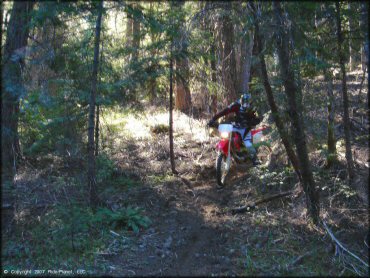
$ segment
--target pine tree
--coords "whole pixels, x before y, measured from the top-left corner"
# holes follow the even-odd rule
[[[21,156],[18,129],[20,103],[20,99],[25,92],[24,85],[22,79],[22,70],[24,66],[24,60],[27,50],[27,44],[30,27],[31,15],[35,2],[20,2],[16,1],[13,5],[9,22],[3,56],[2,79],[2,135],[2,178],[6,181],[12,181],[17,169],[18,162]]]
[[[89,111],[88,134],[88,185],[90,197],[90,204],[92,208],[96,208],[100,203],[97,191],[96,178],[96,165],[94,149],[94,137],[95,115],[95,106],[97,89],[97,85],[99,62],[99,47],[100,43],[101,27],[103,8],[103,1],[99,1],[98,14],[96,22],[95,34],[94,47],[94,59],[93,63],[91,81],[92,81],[90,98],[89,105]]]
[[[314,223],[318,223],[320,214],[319,198],[319,194],[316,188],[308,155],[306,140],[301,112],[297,109],[302,105],[297,102],[298,98],[298,90],[290,58],[288,45],[289,39],[286,28],[288,25],[279,2],[273,2],[273,6],[274,18],[277,30],[276,41],[279,59],[279,63],[281,70],[281,76],[285,89],[285,93],[287,97],[289,109],[289,115],[294,129],[292,133],[294,137],[302,179],[303,188],[306,194],[306,201],[309,214]]]

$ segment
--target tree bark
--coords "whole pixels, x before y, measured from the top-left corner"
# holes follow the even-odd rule
[[[171,169],[173,174],[178,174],[178,172],[176,171],[174,155],[173,136],[173,59],[172,55],[173,49],[173,42],[171,42],[170,51],[170,65],[169,63],[170,69],[170,74],[169,78],[170,83],[169,100],[169,135],[170,155]]]
[[[361,18],[360,23],[361,29],[364,35],[364,41],[362,46],[361,55],[361,62],[362,70],[365,72],[368,66],[369,48],[369,40],[368,35],[369,37],[368,24],[368,4],[365,3],[367,2],[363,2],[362,4],[361,2]],[[368,93],[369,95],[369,91],[368,89]]]
[[[280,136],[281,138],[289,159],[290,160],[299,180],[302,181],[301,172],[300,174],[298,159],[291,144],[289,140],[288,135],[285,129],[283,120],[281,119],[279,111],[275,101],[272,89],[269,80],[264,55],[262,52],[263,45],[260,32],[259,31],[259,27],[257,19],[256,10],[253,2],[250,2],[250,6],[252,7],[254,21],[255,31],[256,49],[259,63],[261,78],[263,83],[267,98],[272,114],[274,120]]]
[[[252,31],[248,31],[245,36],[242,40],[241,47],[241,65],[240,82],[240,86],[239,91],[244,93],[249,91],[249,85],[251,74],[251,65],[253,46],[254,42],[253,33]]]
[[[222,46],[221,44],[222,52],[222,78],[224,87],[226,91],[225,98],[229,104],[230,103],[235,101],[237,97],[237,92],[238,88],[237,84],[236,65],[234,45],[234,34],[232,22],[230,17],[227,13],[231,13],[231,2],[225,2],[225,12],[221,19],[221,38]]]
[[[327,162],[326,166],[330,168],[337,159],[336,148],[335,123],[334,125],[335,111],[335,99],[333,91],[333,84],[332,73],[326,69],[324,71],[324,77],[327,84],[327,139],[328,151]]]
[[[97,87],[97,82],[99,62],[99,49],[100,41],[101,27],[103,8],[103,1],[99,2],[97,21],[96,19],[95,39],[94,42],[94,58],[92,72],[92,82],[90,98],[89,103],[89,111],[88,134],[88,185],[90,200],[90,205],[94,210],[100,203],[97,191],[96,176],[96,169],[94,151],[94,135],[95,113],[95,107]]]
[[[348,23],[349,31],[348,41],[349,51],[349,69],[351,72],[354,68],[354,54],[353,45],[353,41],[352,37],[353,37],[352,33],[354,30],[354,25],[352,16],[350,16],[348,17],[349,25]],[[351,2],[348,2],[348,11],[351,13],[354,8],[353,5],[351,7]]]
[[[339,59],[340,69],[341,67],[342,83],[342,88],[343,110],[344,132],[345,138],[345,142],[347,166],[348,173],[350,184],[354,177],[354,167],[351,148],[350,128],[349,111],[349,103],[347,91],[346,76],[345,61],[346,59],[343,47],[344,39],[343,39],[341,18],[340,11],[340,2],[335,2],[336,8],[337,42]]]
[[[288,43],[290,38],[286,32],[287,23],[284,17],[281,7],[280,2],[273,2],[273,7],[274,19],[276,23],[277,32],[276,39],[282,80],[284,85],[290,111],[289,112],[292,123],[294,129],[292,133],[293,134],[298,156],[299,166],[302,177],[303,188],[306,194],[306,201],[309,214],[314,223],[318,223],[320,213],[319,198],[319,194],[315,187],[315,181],[314,181],[308,154],[304,129],[302,118],[298,109],[297,99],[298,89],[295,81],[294,74],[290,60]]]
[[[187,33],[184,27],[184,18],[180,18],[180,22],[178,24],[178,29],[175,46],[176,46],[176,52],[177,54],[175,60],[176,69],[175,80],[176,84],[175,103],[175,108],[189,115],[191,111],[191,96],[189,86],[189,77],[190,73],[189,64],[187,53],[188,44]],[[174,2],[174,6],[181,11],[185,2],[183,1],[177,1],[179,2]]]
[[[96,114],[95,133],[95,156],[98,156],[99,154],[99,144],[100,130],[99,125],[100,127],[100,105],[98,104],[96,104]],[[101,45],[102,43],[101,49],[102,47],[100,54],[99,73],[99,85],[101,85],[101,78],[103,59],[104,44],[102,41]]]
[[[140,21],[136,16],[134,16],[132,22],[132,46],[133,50],[132,55],[132,60],[133,62],[137,62],[138,61],[140,45],[140,40],[141,36],[140,34],[141,30]],[[138,9],[139,8],[137,3],[134,3],[133,5],[134,9]]]
[[[128,12],[127,11],[126,32],[126,40],[125,44],[127,49],[130,49],[129,54],[126,59],[126,64],[128,64],[130,63],[132,54],[131,55],[131,50],[133,46],[133,22],[132,15]]]
[[[211,75],[211,80],[213,84],[216,84],[217,82],[217,75],[216,58],[217,60],[216,53],[216,44],[215,39],[214,30],[209,31],[211,32],[212,40],[210,49],[211,59],[210,57]],[[217,96],[214,92],[214,94],[211,94],[210,99],[211,97],[210,106],[210,110],[211,114],[215,114],[217,111]]]
[[[2,142],[2,175],[3,181],[12,181],[16,173],[18,161],[21,155],[20,148],[18,129],[20,99],[24,93],[24,89],[22,78],[22,71],[24,64],[24,58],[26,51],[27,41],[29,33],[30,15],[35,3],[36,2],[21,2],[15,1],[13,5],[9,22],[3,56],[2,81],[2,126],[1,130]]]
[[[95,131],[95,156],[98,156],[99,154],[99,135],[100,115],[100,105],[97,104],[96,107],[96,114]]]

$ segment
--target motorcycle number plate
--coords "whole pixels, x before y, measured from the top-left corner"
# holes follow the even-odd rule
[[[220,133],[225,132],[232,132],[233,128],[233,125],[231,124],[220,124],[218,128],[218,129]]]

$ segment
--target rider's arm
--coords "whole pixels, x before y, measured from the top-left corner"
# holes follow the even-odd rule
[[[210,121],[215,121],[221,117],[229,114],[234,112],[238,112],[240,107],[240,104],[236,102],[234,102],[234,103],[230,105],[226,108],[220,112],[213,116],[212,120]]]

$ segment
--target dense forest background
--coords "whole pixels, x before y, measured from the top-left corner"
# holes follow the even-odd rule
[[[64,270],[64,274],[127,275],[368,275],[368,177],[369,173],[368,2],[281,2],[140,1],[46,2],[9,1],[1,3],[2,38],[1,42],[2,100],[1,126],[2,230],[2,270],[8,272],[27,269]],[[251,93],[254,106],[265,125],[271,126],[266,136],[273,150],[268,165],[254,168],[246,166],[233,169],[234,180],[224,190],[216,190],[214,164],[217,135],[205,125],[214,114],[239,98],[240,92]]]

